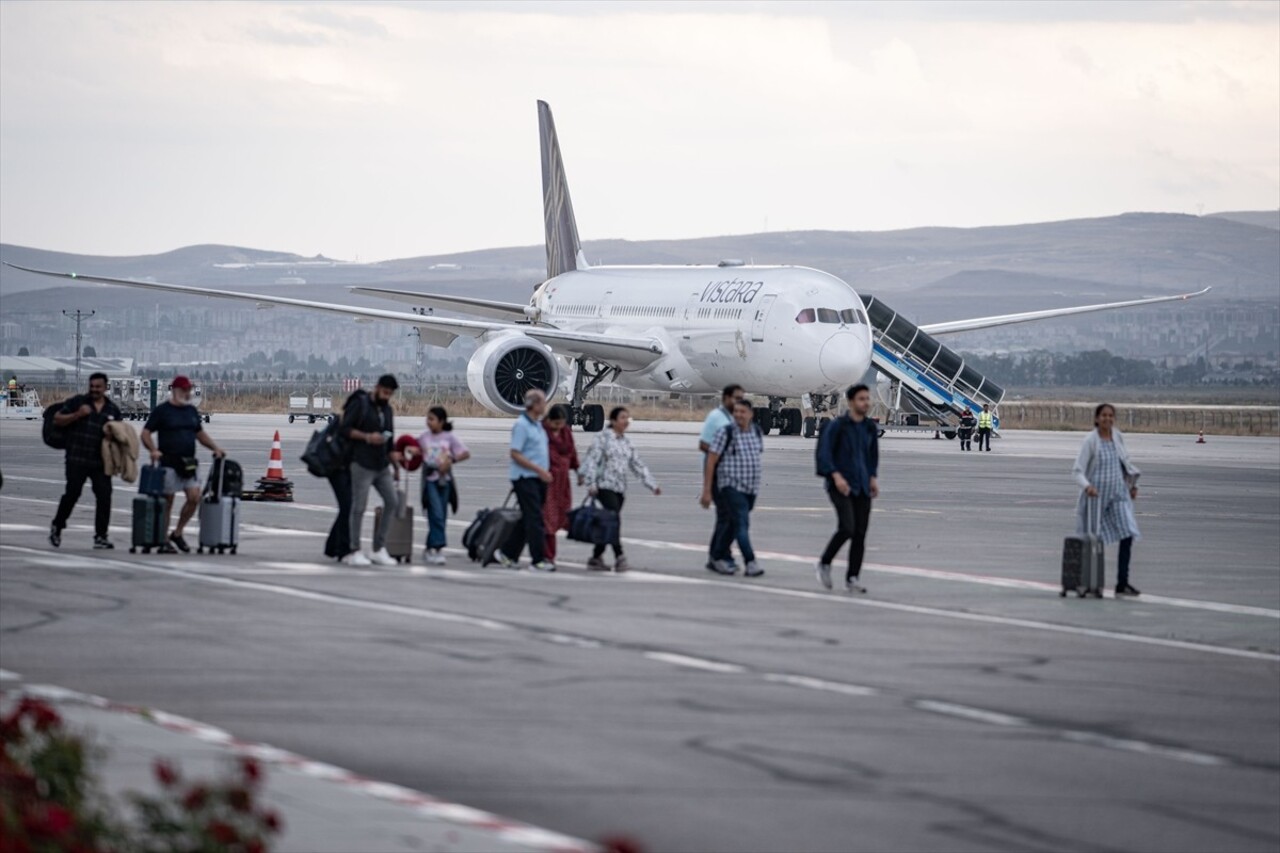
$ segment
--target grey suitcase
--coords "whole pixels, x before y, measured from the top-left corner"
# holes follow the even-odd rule
[[[199,510],[199,532],[197,553],[203,553],[206,549],[211,553],[238,553],[238,530],[240,510],[240,498],[234,494],[226,494],[229,483],[224,483],[228,462],[224,459],[215,459]]]
[[[1102,599],[1105,582],[1105,558],[1104,545],[1100,535],[1101,519],[1101,498],[1086,498],[1087,503],[1086,520],[1086,532],[1082,535],[1072,535],[1065,537],[1063,545],[1061,590],[1060,596],[1065,597],[1068,592],[1075,592],[1081,598],[1091,595]]]
[[[411,562],[414,543],[414,510],[408,498],[408,473],[403,476],[404,489],[397,489],[397,505],[393,511],[393,516],[388,527],[385,543],[388,554],[398,562]],[[381,523],[384,507],[377,507],[375,511],[375,526]]]

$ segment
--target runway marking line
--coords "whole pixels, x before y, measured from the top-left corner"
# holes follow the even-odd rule
[[[747,672],[746,668],[740,665],[724,663],[675,653],[648,651],[643,653],[643,657],[650,660],[671,664],[676,666],[723,674],[741,674]]]
[[[1232,763],[1221,757],[1188,749],[1163,745],[1131,738],[1124,738],[1076,729],[1064,729],[1042,725],[1021,717],[960,704],[922,698],[911,703],[916,709],[985,724],[1008,728],[1020,728],[1047,732],[1066,742],[1158,757],[1204,766],[1224,766]]]
[[[1045,582],[881,563],[864,563],[864,568],[886,574],[1015,589],[1055,592],[1061,591],[1057,585]],[[1280,620],[1280,609],[1145,594],[1140,602],[1190,609]],[[643,547],[704,554],[706,545],[623,537],[622,543]],[[323,532],[302,531],[256,524],[244,524],[241,529],[259,533],[318,537],[328,535]],[[815,559],[782,552],[758,551],[757,556],[765,560],[813,566]],[[312,511],[335,512],[330,506],[292,503],[281,506]],[[53,500],[5,495],[0,498],[51,505],[59,503]],[[464,528],[471,522],[458,519],[449,519],[449,526]],[[112,513],[129,514],[129,510],[115,508]],[[28,526],[13,528],[27,530]],[[31,526],[38,531],[45,528]]]
[[[306,758],[270,745],[240,740],[226,731],[204,723],[160,710],[118,703],[102,697],[52,685],[20,685],[15,692],[52,702],[82,705],[105,711],[133,716],[175,733],[186,735],[203,742],[226,747],[239,756],[250,757],[309,778],[330,782],[371,797],[409,807],[422,817],[465,826],[470,829],[490,832],[506,843],[522,845],[545,853],[587,853],[599,849],[587,841],[532,825],[512,820],[472,807],[446,801],[399,785],[368,779],[343,768]],[[16,673],[6,673],[19,679]]]

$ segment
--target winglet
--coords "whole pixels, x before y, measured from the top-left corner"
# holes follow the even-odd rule
[[[539,100],[537,104],[539,119],[547,269],[547,277],[551,278],[571,270],[585,268],[587,264],[582,251],[556,131],[550,107],[546,102]]]

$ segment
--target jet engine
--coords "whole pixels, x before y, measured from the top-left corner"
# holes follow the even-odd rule
[[[523,334],[513,334],[495,338],[486,342],[475,351],[468,364],[467,375],[468,386],[473,396],[488,409],[499,414],[520,414],[524,409],[523,398],[526,392],[534,388],[541,389],[551,397],[559,382],[559,368],[551,352],[546,346]]]

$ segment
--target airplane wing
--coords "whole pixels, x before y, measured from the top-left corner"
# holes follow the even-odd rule
[[[504,302],[449,295],[423,293],[411,291],[361,286],[347,288],[353,293],[364,294],[425,308],[450,310],[477,316],[513,322],[528,322],[530,315],[530,306]]]
[[[500,323],[424,316],[407,312],[367,308],[293,298],[147,281],[141,281],[34,269],[6,262],[6,266],[36,274],[72,280],[250,302],[262,307],[279,305],[326,312],[352,318],[358,321],[383,320],[418,328],[425,343],[437,346],[446,346],[459,336],[478,338],[490,333],[508,331],[525,335],[544,343],[559,355],[582,356],[628,370],[645,368],[664,354],[664,348],[658,340],[650,338],[628,338],[611,335],[574,332],[526,324]]]
[[[1156,297],[1126,301],[992,316],[965,320],[944,322],[919,326],[920,330],[932,335],[941,335],[1051,318],[1138,306],[1170,301],[1186,300],[1204,295],[1213,288],[1207,287],[1199,291],[1180,295]]]

